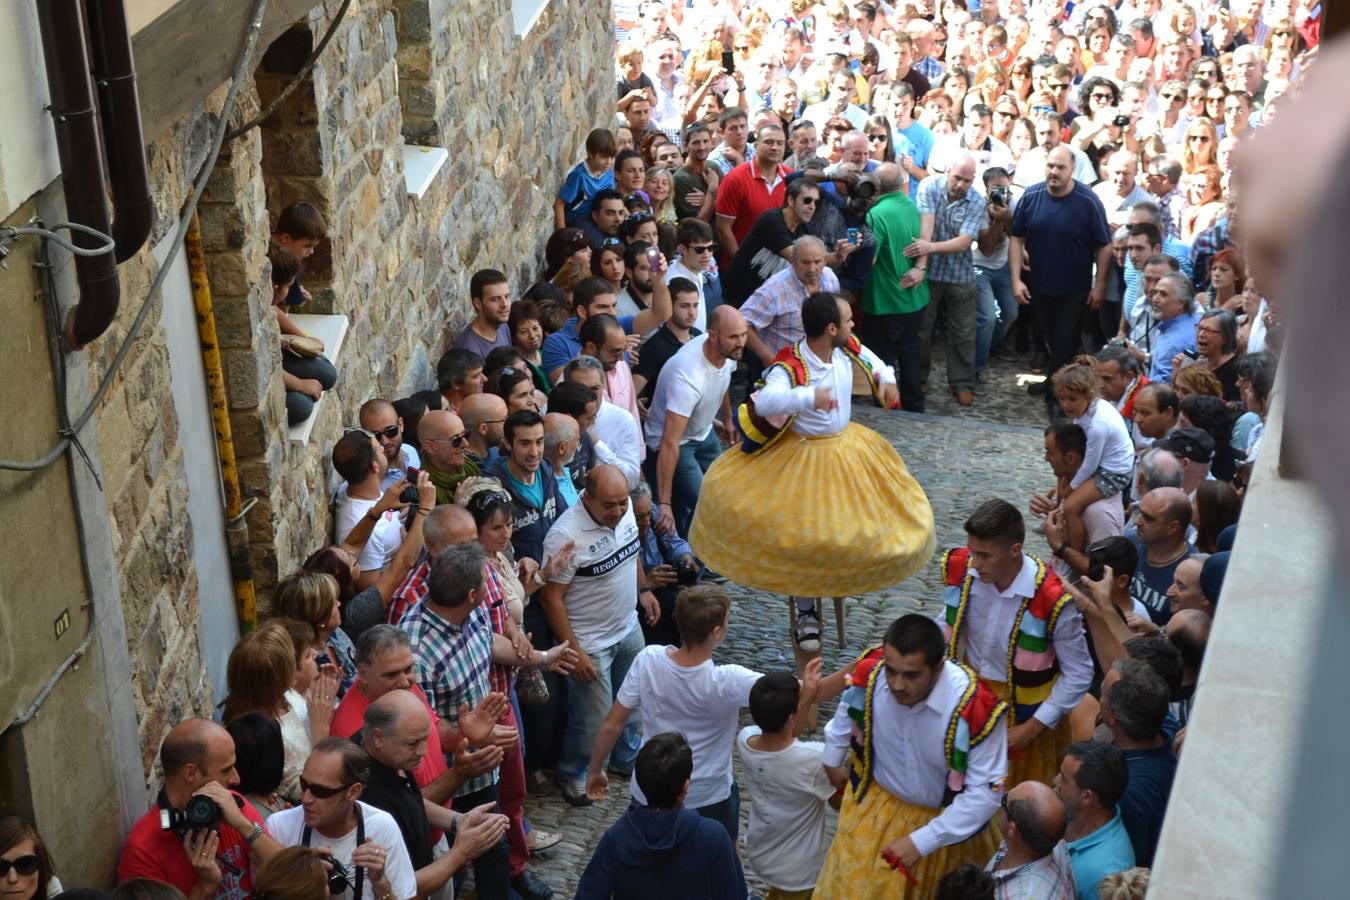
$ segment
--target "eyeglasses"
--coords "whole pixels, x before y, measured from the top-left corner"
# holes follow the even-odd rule
[[[448,438],[437,438],[423,439],[422,443],[427,444],[434,444],[449,443],[452,447],[457,449],[463,446],[467,442],[468,438],[467,432],[463,432],[458,435]]]
[[[886,134],[872,134],[868,135],[869,142],[884,142],[888,139]]]
[[[1000,798],[1000,806],[1006,816],[1010,819],[1012,816],[1006,791]]]
[[[381,438],[389,440],[395,440],[401,435],[401,427],[397,425],[392,425],[386,428],[374,431],[373,433],[377,440]]]
[[[302,792],[308,792],[317,799],[327,799],[336,796],[351,787],[351,784],[342,785],[337,787],[332,787],[315,784],[307,781],[304,777],[300,777],[299,782]]]
[[[1187,135],[1187,141],[1206,143],[1210,142],[1210,138],[1208,135],[1196,134],[1196,135]]]
[[[1092,92],[1089,96],[1091,100],[1100,101],[1111,101],[1114,99],[1114,95],[1108,92]]]
[[[994,115],[1013,118],[1018,116],[1018,110],[1006,110],[1000,109],[994,111]]]
[[[1219,94],[1208,96],[1206,99],[1207,104],[1219,103],[1223,103],[1227,95]]]
[[[716,244],[705,244],[703,245],[690,245],[689,249],[693,252],[698,254],[709,253],[713,253],[715,249]]]
[[[816,205],[819,199],[818,197],[810,196],[804,196],[797,199],[803,204],[812,206]]]
[[[0,859],[0,878],[6,877],[11,869],[15,870],[20,876],[30,876],[36,873],[40,866],[40,860],[38,856],[33,854],[28,854],[13,860]]]
[[[1184,100],[1184,95],[1176,93],[1162,93],[1160,95],[1161,99],[1174,103]]]
[[[1047,89],[1057,92],[1069,90],[1070,84],[1066,82],[1064,83],[1052,83],[1047,85]]]

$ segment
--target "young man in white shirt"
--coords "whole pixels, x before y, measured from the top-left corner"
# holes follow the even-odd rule
[[[673,731],[683,734],[693,753],[694,767],[684,805],[722,824],[734,842],[739,835],[739,791],[733,775],[731,753],[740,709],[748,704],[751,690],[761,674],[735,664],[717,665],[712,662],[713,653],[726,637],[731,599],[719,585],[705,584],[684,589],[677,599],[675,615],[682,639],[681,646],[647,646],[635,659],[596,738],[588,768],[587,795],[594,801],[608,798],[608,781],[604,769],[605,759],[629,721],[632,710],[641,708],[643,733],[647,736]],[[635,778],[629,787],[635,801],[646,806],[646,800]]]
[[[339,489],[335,501],[335,538],[341,543],[364,516],[370,516],[374,521],[372,532],[358,558],[361,573],[356,582],[359,591],[374,583],[402,544],[404,529],[396,511],[379,513],[374,509],[383,494],[381,486],[389,466],[384,452],[374,437],[364,431],[355,430],[347,433],[337,442],[332,452],[333,467],[346,483]]]
[[[580,503],[566,510],[551,527],[544,544],[546,564],[570,543],[575,548],[569,564],[553,575],[541,591],[541,603],[554,636],[576,648],[578,657],[567,694],[567,724],[556,778],[564,799],[576,807],[590,805],[582,780],[599,727],[632,663],[645,645],[636,610],[639,603],[650,625],[659,619],[660,603],[647,586],[640,560],[639,530],[629,501],[629,485],[619,468],[600,464],[589,471]],[[639,746],[635,722],[610,757],[611,766],[625,775],[631,774]]]
[[[298,846],[324,847],[342,866],[349,888],[331,897],[343,900],[409,900],[417,895],[416,878],[403,838],[395,819],[390,814],[358,800],[369,776],[370,761],[366,751],[345,739],[328,738],[318,744],[307,759],[300,781],[304,800],[303,805],[272,814],[264,828],[283,847]]]

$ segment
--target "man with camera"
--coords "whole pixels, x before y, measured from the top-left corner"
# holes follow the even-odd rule
[[[977,295],[975,368],[978,376],[985,369],[991,351],[1001,344],[1018,316],[1018,305],[1012,293],[1008,258],[1009,228],[1012,219],[1011,180],[1007,170],[992,165],[982,174],[987,200],[984,226],[980,231],[971,255],[976,275]]]
[[[680,588],[695,584],[700,576],[700,568],[688,543],[675,532],[661,533],[653,527],[654,503],[650,487],[644,482],[640,482],[630,493],[630,501],[638,529],[642,564],[647,574],[647,580],[661,607],[661,616],[655,624],[648,624],[644,617],[639,617],[647,645],[678,645],[681,638],[674,617],[676,599]]]
[[[420,895],[414,871],[397,822],[389,813],[359,800],[370,777],[370,758],[365,750],[346,739],[330,737],[318,743],[307,758],[300,780],[302,791],[302,805],[273,814],[267,822],[267,832],[282,846],[313,846],[328,854],[330,896],[342,900],[405,900]]]
[[[252,889],[251,864],[261,866],[282,847],[263,830],[261,815],[230,787],[239,781],[235,768],[235,742],[224,728],[210,720],[194,718],[184,721],[171,730],[161,746],[160,757],[165,781],[154,806],[134,825],[118,861],[117,879],[148,878],[175,886],[192,900],[247,896]]]

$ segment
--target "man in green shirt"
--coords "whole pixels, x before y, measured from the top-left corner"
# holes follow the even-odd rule
[[[865,344],[895,369],[903,410],[924,412],[923,373],[920,352],[920,336],[924,310],[929,302],[929,288],[925,279],[926,257],[911,259],[905,256],[904,249],[920,236],[920,211],[904,192],[906,177],[898,165],[885,162],[875,172],[880,188],[880,195],[867,215],[867,225],[874,235],[876,248],[872,269],[863,294],[863,336]]]

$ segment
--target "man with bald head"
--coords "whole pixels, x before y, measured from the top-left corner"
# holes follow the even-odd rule
[[[971,250],[984,226],[987,201],[983,195],[971,189],[976,175],[976,161],[970,153],[962,151],[954,157],[945,174],[933,175],[921,180],[917,197],[921,217],[920,236],[904,248],[905,255],[914,260],[917,268],[926,269],[931,300],[924,312],[919,339],[922,375],[926,381],[931,362],[931,338],[940,308],[946,307],[948,324],[947,359],[948,386],[960,406],[973,404],[975,381],[976,324],[978,301],[978,287]]]
[[[918,208],[905,194],[906,175],[895,163],[883,163],[876,171],[881,194],[867,214],[867,224],[875,239],[876,247],[873,266],[863,292],[862,308],[865,314],[862,325],[862,340],[896,373],[902,409],[918,412],[925,410],[920,339],[925,310],[930,301],[930,287],[925,277],[926,265],[905,252],[921,235],[921,216]]]
[[[1133,208],[1136,204],[1151,200],[1150,195],[1138,182],[1138,160],[1132,151],[1122,148],[1107,156],[1104,180],[1093,188],[1106,210],[1108,223],[1113,229],[1130,223]]]
[[[1067,828],[1067,811],[1062,801],[1052,788],[1040,782],[1024,781],[1008,791],[1003,799],[1004,841],[985,869],[994,875],[995,896],[1031,900],[1076,900],[1072,867],[1067,849],[1061,842]]]
[[[155,805],[136,822],[121,852],[117,868],[118,882],[133,878],[146,878],[173,885],[193,900],[246,896],[252,891],[251,868],[261,866],[282,848],[262,827],[262,818],[254,807],[231,789],[238,781],[234,740],[222,726],[207,719],[193,718],[176,725],[165,738],[159,754],[164,780]],[[171,810],[181,812],[195,795],[208,796],[220,809],[221,821],[216,831],[167,828],[162,823]]]
[[[387,622],[396,626],[408,610],[422,601],[427,593],[427,582],[432,562],[442,551],[451,546],[477,540],[477,530],[472,515],[462,506],[452,503],[436,505],[423,524],[424,550],[419,560],[392,595],[387,607]]]
[[[1196,685],[1213,622],[1211,615],[1198,609],[1182,609],[1174,614],[1167,623],[1166,632],[1167,639],[1175,646],[1181,655],[1183,664],[1182,685],[1179,697],[1169,705],[1169,709],[1182,728],[1186,727],[1193,706]]]
[[[737,362],[744,356],[749,329],[741,312],[730,306],[719,306],[710,314],[708,334],[690,339],[665,364],[658,377],[645,428],[645,438],[649,452],[646,460],[647,478],[658,499],[658,530],[676,529],[681,536],[687,536],[705,472],[722,450],[716,429],[721,429],[729,441],[736,432],[727,392]]]
[[[1194,553],[1187,537],[1192,517],[1192,507],[1188,495],[1179,487],[1159,487],[1141,497],[1135,521],[1139,562],[1131,588],[1132,596],[1147,608],[1154,625],[1163,626],[1169,617],[1169,595],[1178,565]]]
[[[475,464],[480,471],[484,471],[498,459],[503,435],[503,426],[509,411],[505,402],[499,395],[487,392],[466,396],[460,407],[459,416],[468,439],[466,454],[469,461]]]
[[[544,425],[544,459],[549,462],[554,471],[566,471],[576,454],[580,441],[580,430],[576,419],[572,416],[554,412],[550,412],[543,417]],[[570,477],[557,480],[558,488],[569,508],[579,502],[580,497]]]
[[[418,429],[418,438],[423,450],[423,468],[429,475],[436,488],[438,504],[454,503],[456,489],[464,480],[480,473],[478,465],[468,457],[470,439],[462,419],[453,412],[446,410],[432,410],[423,416]]]
[[[551,633],[576,649],[578,658],[567,693],[568,713],[561,758],[557,767],[557,783],[565,799],[574,806],[590,805],[584,783],[592,745],[628,669],[645,644],[636,609],[640,606],[650,625],[660,617],[660,603],[648,587],[640,556],[639,530],[630,504],[628,481],[615,466],[599,465],[589,471],[580,503],[567,509],[556,521],[545,539],[545,559],[553,559],[569,542],[576,548],[568,564],[553,572],[539,594]],[[636,722],[627,724],[610,757],[610,770],[630,775],[639,745]]]
[[[1085,312],[1099,309],[1105,301],[1106,282],[1113,260],[1111,238],[1104,206],[1098,196],[1073,178],[1074,158],[1063,144],[1046,153],[1046,181],[1028,188],[1018,203],[1012,220],[1009,259],[1014,296],[1020,304],[1032,306],[1049,346],[1049,372],[1055,373],[1079,352]],[[1048,412],[1058,407],[1047,381],[1029,386],[1029,392],[1046,398]]]
[[[804,336],[801,319],[801,304],[811,294],[821,290],[839,292],[839,280],[826,264],[826,247],[818,237],[806,235],[796,239],[790,247],[789,255],[790,265],[768,279],[747,299],[741,310],[750,329],[747,336],[749,349],[764,366],[768,366],[778,351],[797,342]]]
[[[414,773],[427,753],[433,720],[424,700],[407,690],[393,690],[376,699],[365,709],[363,729],[353,738],[371,757],[370,773],[361,799],[391,815],[399,827],[414,870],[418,896],[426,896],[441,889],[461,868],[503,840],[508,824],[507,816],[493,813],[491,803],[460,815],[425,798]],[[442,839],[433,838],[433,829],[455,833],[453,845],[447,850]]]
[[[381,482],[381,491],[385,490],[400,480],[406,478],[408,467],[420,467],[419,455],[413,444],[404,442],[404,422],[389,401],[377,398],[368,401],[359,409],[359,427],[373,434],[386,459],[388,466]]]

